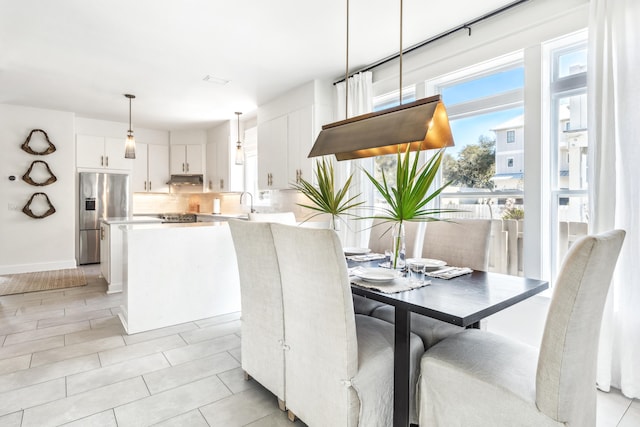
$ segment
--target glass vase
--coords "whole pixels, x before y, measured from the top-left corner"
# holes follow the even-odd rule
[[[392,231],[392,244],[391,246],[392,250],[390,262],[390,268],[395,269],[404,269],[405,265],[405,230],[403,222],[398,222],[393,225]]]

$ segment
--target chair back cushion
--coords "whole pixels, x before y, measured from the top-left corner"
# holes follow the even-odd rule
[[[358,353],[354,313],[346,263],[341,243],[335,231],[327,229],[316,229],[276,224],[271,224],[282,280],[284,306],[286,378],[286,406],[309,425],[346,426],[357,420],[357,411],[352,411],[357,405],[357,396],[348,384],[358,371]]]
[[[557,279],[545,326],[538,364],[536,382],[536,402],[540,410],[553,419],[577,426],[595,425],[596,393],[595,379],[596,375],[597,349],[603,310],[615,266],[625,235],[623,230],[614,230],[600,235],[586,236],[572,245],[566,256]]]
[[[249,221],[266,222],[270,222],[288,224],[293,225],[297,224],[295,216],[293,212],[277,212],[275,213],[249,213],[248,216]]]
[[[465,219],[457,219],[449,221],[437,221],[427,222],[426,226],[422,251],[423,257],[446,261],[449,266],[468,267],[474,270],[487,271],[489,260],[489,244],[491,228],[491,221],[482,219],[475,220]]]
[[[386,222],[380,219],[374,219],[370,231],[369,242],[368,246],[371,252],[384,254],[386,249],[390,251],[392,242],[392,228],[394,224],[393,222]],[[405,253],[407,258],[411,258],[415,256],[414,252],[416,240],[420,229],[420,222],[404,221],[405,235]]]
[[[284,326],[282,292],[279,267],[269,223],[252,222],[232,219],[228,221],[235,247],[240,279],[241,301],[241,349],[242,368],[283,401],[285,396],[284,365],[284,354],[282,348],[282,342],[284,338]]]

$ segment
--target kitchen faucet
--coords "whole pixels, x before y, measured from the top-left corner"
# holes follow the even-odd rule
[[[244,195],[247,194],[250,196],[250,211],[251,213],[255,213],[255,210],[253,206],[253,197],[252,193],[244,191],[244,192],[241,193],[240,198],[240,204],[242,204],[242,200]]]

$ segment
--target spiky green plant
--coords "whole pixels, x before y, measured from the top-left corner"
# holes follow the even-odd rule
[[[364,171],[372,183],[387,203],[387,207],[381,209],[381,213],[367,218],[384,220],[385,222],[401,224],[406,221],[436,221],[440,219],[434,216],[444,213],[458,211],[450,209],[431,209],[427,207],[428,203],[437,197],[451,182],[446,183],[431,193],[428,192],[436,177],[444,155],[444,150],[441,150],[424,164],[419,167],[417,152],[412,162],[409,153],[409,144],[403,154],[399,147],[397,155],[396,186],[389,186],[383,170],[382,175],[382,182],[377,181],[371,173]],[[400,242],[396,242],[393,263],[393,268],[396,268],[399,255]],[[400,236],[395,237],[400,240]]]
[[[355,201],[361,195],[359,194],[349,198],[348,193],[351,183],[353,175],[350,175],[343,186],[336,190],[334,176],[334,170],[332,162],[322,158],[322,161],[316,161],[315,170],[315,175],[318,183],[317,187],[302,178],[299,183],[293,183],[292,187],[306,196],[314,205],[298,203],[298,205],[312,210],[319,213],[311,216],[309,219],[322,214],[327,214],[331,215],[333,229],[337,229],[337,221],[342,219],[341,216],[356,216],[348,211],[363,204],[363,201]]]

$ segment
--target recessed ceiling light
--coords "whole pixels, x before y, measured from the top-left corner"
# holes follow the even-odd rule
[[[210,75],[206,75],[203,79],[204,81],[216,84],[223,85],[229,83],[229,80],[216,77]]]

